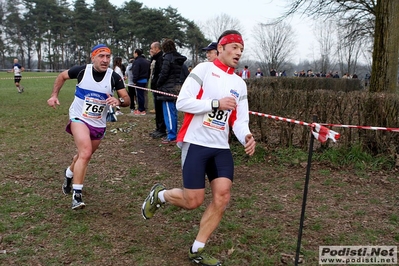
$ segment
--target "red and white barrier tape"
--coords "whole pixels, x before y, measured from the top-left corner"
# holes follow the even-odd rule
[[[340,136],[340,134],[325,127],[333,127],[352,128],[374,130],[381,130],[395,132],[399,132],[399,128],[391,128],[383,127],[367,126],[345,125],[338,124],[316,123],[308,123],[301,121],[291,119],[282,117],[255,112],[249,111],[250,114],[261,116],[281,121],[298,124],[300,125],[309,126],[313,128],[312,132],[315,137],[321,141],[324,142],[329,138],[335,142]],[[178,96],[174,94],[167,93],[160,91],[137,86],[131,84],[127,84],[128,86],[160,94],[177,98]],[[23,79],[51,78],[55,78],[57,76],[45,76],[41,77],[23,77]],[[9,78],[0,78],[0,80],[9,79],[14,79],[14,76]],[[322,141],[325,137],[328,138]],[[315,134],[318,134],[317,138]]]
[[[249,111],[249,113],[255,115],[269,118],[280,121],[288,122],[311,127],[312,129],[312,133],[316,139],[323,143],[330,139],[335,142],[339,139],[340,135],[340,134],[320,124],[316,123],[309,123],[301,121],[286,118],[257,112]]]
[[[301,121],[294,120],[286,118],[270,115],[265,114],[256,112],[249,111],[250,114],[267,117],[267,118],[271,118],[277,120],[303,125],[312,127],[312,133],[316,139],[324,143],[325,142],[329,139],[333,140],[335,142],[340,136],[340,134],[321,125],[316,123],[311,123],[311,124]],[[174,97],[178,97],[177,95],[163,92],[146,88],[140,87],[133,85],[129,85],[128,83],[128,86],[153,92],[165,95]]]
[[[276,120],[292,123],[299,124],[299,125],[312,126],[312,124],[301,121],[276,116],[262,113],[257,112],[249,111],[249,113],[255,115],[270,118]]]
[[[266,114],[261,113],[257,112],[249,111],[249,113],[255,115],[273,119],[275,120],[287,122],[312,127],[312,133],[317,140],[324,142],[330,139],[335,142],[340,138],[340,134],[326,127],[333,127],[352,128],[372,130],[382,130],[394,132],[399,132],[399,128],[391,128],[383,127],[367,126],[345,125],[338,124],[316,123],[309,123],[282,117]],[[179,97],[176,95],[163,92],[157,90],[153,90],[145,88],[132,85],[128,86],[134,87],[140,89],[146,90],[165,95],[175,97]]]
[[[58,76],[54,75],[56,76],[50,76],[34,77],[29,77],[23,76],[22,78],[23,80],[28,79],[34,79],[49,78],[55,78]],[[1,78],[0,79],[1,80],[14,80],[14,75],[13,77]]]
[[[340,138],[340,134],[332,130],[317,123],[312,123],[312,133],[316,139],[323,143],[330,139],[335,142]]]
[[[399,128],[393,128],[381,127],[367,126],[363,126],[349,125],[333,124],[321,123],[321,125],[326,126],[334,127],[349,128],[365,129],[372,130],[379,130],[395,132],[399,132]]]
[[[178,95],[167,93],[157,90],[154,90],[142,87],[136,86],[131,84],[127,84],[127,86],[136,88],[152,92],[165,95],[168,96],[176,97],[177,99]]]

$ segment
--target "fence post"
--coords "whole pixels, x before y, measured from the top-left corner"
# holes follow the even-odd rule
[[[302,234],[305,216],[306,203],[307,199],[309,181],[310,177],[311,164],[313,151],[314,137],[312,133],[311,134],[308,155],[308,159],[307,166],[305,182],[303,193],[302,207],[298,235],[296,252],[295,261],[295,266],[298,266],[300,253]],[[317,116],[313,114],[313,122],[317,123]]]

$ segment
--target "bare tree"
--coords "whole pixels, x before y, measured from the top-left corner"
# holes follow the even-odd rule
[[[350,34],[357,32],[356,29],[359,26],[355,23],[348,26],[339,27],[338,36],[337,48],[338,59],[340,67],[341,73],[344,74],[344,73],[353,74],[357,71],[357,65],[363,46],[363,38],[354,34]],[[339,41],[344,39],[346,41]]]
[[[333,49],[336,43],[334,36],[329,29],[334,29],[336,24],[333,20],[329,20],[324,22],[322,27],[316,27],[314,31],[315,38],[319,45],[320,59],[315,61],[315,69],[319,70],[324,73],[328,72],[334,64],[335,61]]]
[[[295,46],[294,38],[295,34],[291,26],[288,24],[282,22],[275,25],[267,25],[263,24],[255,26],[253,29],[253,37],[257,44],[257,48],[253,51],[256,56],[260,62],[262,68],[279,70],[287,64],[294,50]]]
[[[296,0],[294,1],[289,1],[288,10],[283,16],[279,18],[280,20],[291,15],[298,12],[315,18],[327,18],[334,17],[338,15],[342,17],[342,22],[348,26],[356,22],[360,27],[354,32],[350,32],[348,36],[370,36],[374,35],[374,41],[372,75],[370,87],[370,91],[378,92],[379,91],[387,91],[396,92],[399,52],[399,34],[397,30],[399,26],[399,0],[327,0],[323,1],[313,0]]]
[[[209,38],[214,41],[216,41],[219,37],[225,30],[229,30],[233,29],[238,31],[242,34],[244,35],[245,34],[244,29],[241,24],[240,20],[236,18],[234,18],[224,13],[221,14],[216,16],[210,19],[206,20],[204,24],[201,25],[202,32],[204,32],[207,38]]]
[[[364,44],[364,48],[361,52],[362,57],[365,63],[365,68],[367,72],[367,73],[371,73],[372,69],[372,55],[373,49],[372,40],[369,40],[370,41],[365,40]],[[371,39],[371,37],[369,38]]]

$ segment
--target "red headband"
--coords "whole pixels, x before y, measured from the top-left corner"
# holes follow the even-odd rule
[[[221,38],[221,41],[220,39],[219,44],[223,45],[231,43],[239,43],[244,46],[244,43],[242,37],[238,34],[230,34]]]
[[[107,47],[101,47],[99,48],[95,49],[97,50],[92,51],[92,55],[93,57],[97,55],[102,52],[111,53],[111,50]]]

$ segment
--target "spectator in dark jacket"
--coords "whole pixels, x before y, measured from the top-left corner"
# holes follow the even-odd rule
[[[133,63],[132,69],[133,75],[133,85],[138,86],[136,87],[146,88],[147,86],[149,74],[150,62],[144,57],[142,49],[135,49],[134,54],[135,59]],[[138,88],[136,89],[138,105],[138,109],[134,111],[134,115],[146,115],[145,102],[145,90]]]
[[[166,144],[171,142],[175,144],[177,135],[178,113],[176,107],[176,102],[181,86],[188,72],[187,68],[184,63],[187,59],[186,57],[177,52],[174,41],[170,39],[166,39],[161,46],[164,53],[163,58],[163,62],[157,85],[158,90],[167,93],[176,95],[176,97],[159,94],[156,99],[162,100],[164,119],[167,129],[167,137],[162,140],[162,143]],[[186,75],[182,74],[182,69],[187,71],[183,71]]]
[[[337,70],[333,76],[333,78],[340,78],[339,73],[338,75],[338,71]]]
[[[162,68],[163,60],[163,52],[161,49],[161,44],[158,42],[153,42],[150,47],[151,62],[150,67],[151,90],[157,90],[157,84],[160,73]],[[155,121],[156,127],[154,131],[150,133],[150,136],[154,138],[161,138],[166,136],[166,126],[164,121],[163,112],[162,100],[159,100],[158,98],[160,94],[154,92],[153,94],[155,114]]]

